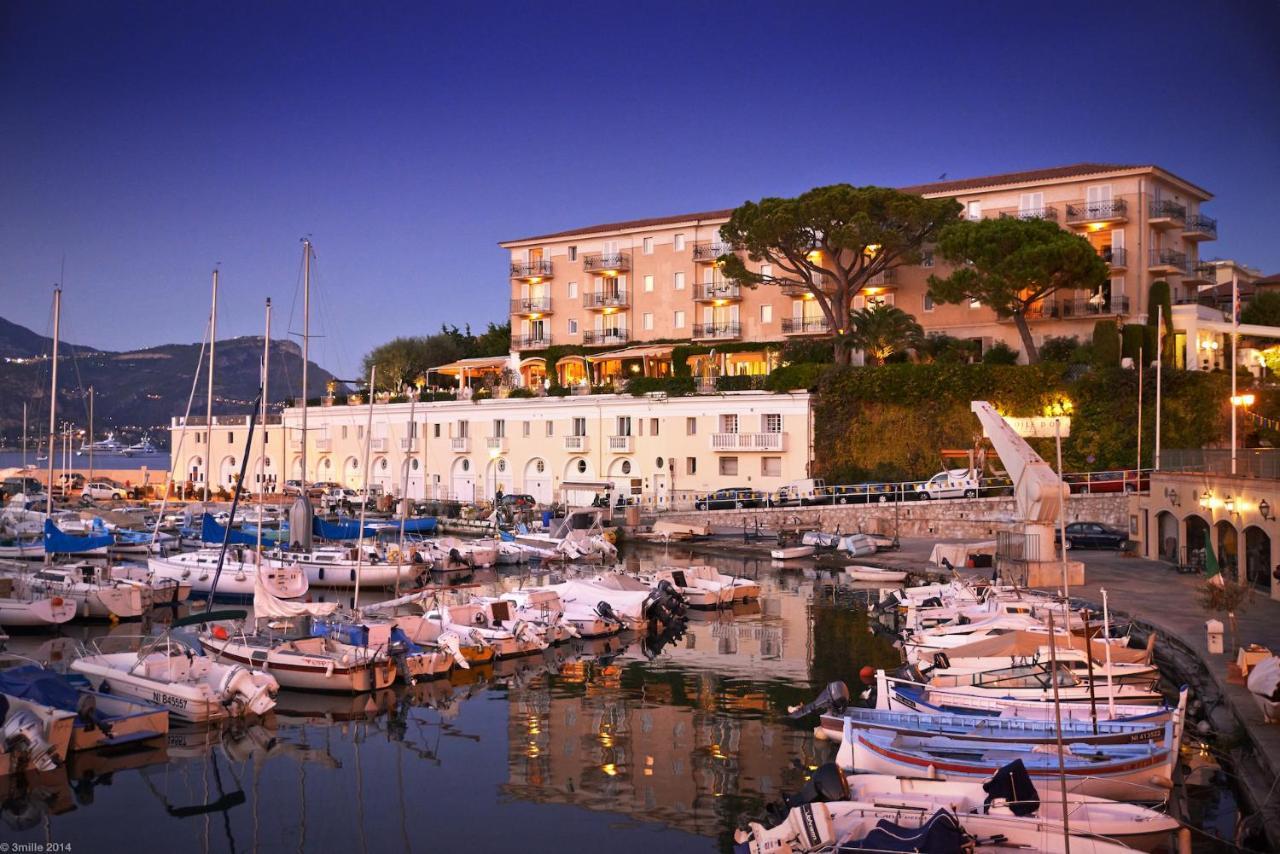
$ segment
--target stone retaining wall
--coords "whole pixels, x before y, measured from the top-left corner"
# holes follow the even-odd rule
[[[815,526],[824,531],[858,532],[894,534],[896,512],[899,535],[950,538],[993,538],[996,532],[1014,529],[1015,503],[1012,497],[987,498],[856,505],[678,512],[664,513],[661,518],[666,521],[708,524],[718,528],[762,527],[772,529],[789,524]],[[1067,522],[1094,521],[1126,530],[1129,524],[1129,495],[1078,495],[1069,497],[1065,517]]]

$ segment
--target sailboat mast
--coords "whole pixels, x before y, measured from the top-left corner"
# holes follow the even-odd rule
[[[54,289],[54,310],[51,370],[51,388],[48,445],[48,480],[46,490],[46,512],[47,520],[51,520],[52,512],[52,499],[55,455],[57,395],[58,353],[60,332],[61,286]],[[51,561],[51,554],[46,550],[44,561],[47,566]]]
[[[94,389],[91,385],[88,390],[89,394],[89,401],[88,434],[87,438],[89,461],[89,467],[88,482],[93,482],[94,478],[94,432],[93,428],[94,420]]]
[[[268,296],[265,307],[265,323],[264,346],[262,365],[262,398],[261,411],[263,444],[259,462],[258,493],[257,550],[261,557],[264,519],[262,510],[266,486],[265,468],[268,449],[268,430],[267,415],[269,360],[271,333],[272,303]]]
[[[212,274],[211,326],[209,348],[209,369],[207,393],[205,447],[205,501],[212,499],[212,474],[213,468],[212,443],[214,379],[218,282],[219,270],[215,267]]]
[[[309,239],[303,238],[304,254],[304,295],[302,386],[301,436],[301,472],[300,483],[302,496],[307,497],[307,407],[309,364],[310,273],[311,245]]]
[[[22,444],[22,466],[24,471],[26,470],[27,462],[28,430],[28,405],[25,401],[23,404],[23,421]]]
[[[357,608],[361,585],[361,579],[363,559],[363,548],[366,516],[369,497],[368,487],[369,479],[369,463],[374,405],[374,392],[376,376],[376,363],[370,368],[369,391],[369,405],[365,433],[365,445],[361,464],[362,476],[361,507],[357,548],[357,560],[353,606]],[[399,570],[397,565],[397,576]]]

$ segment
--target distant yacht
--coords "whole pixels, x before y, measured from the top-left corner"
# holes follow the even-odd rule
[[[125,457],[140,456],[147,456],[161,454],[162,452],[153,442],[149,435],[144,435],[140,441],[124,448],[121,452]]]
[[[126,452],[126,447],[122,442],[115,438],[113,433],[108,433],[106,437],[91,443],[84,443],[76,453],[79,457],[91,451],[97,454],[122,454]]]

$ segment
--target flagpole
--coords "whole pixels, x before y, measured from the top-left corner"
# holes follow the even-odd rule
[[[1157,322],[1157,348],[1156,371],[1155,427],[1154,438],[1153,470],[1159,471],[1161,467],[1161,425],[1162,403],[1162,372],[1163,350],[1163,319],[1159,318]]]
[[[1231,339],[1231,396],[1232,400],[1231,411],[1231,473],[1234,477],[1237,473],[1237,423],[1238,419],[1237,390],[1237,366],[1239,311],[1239,298],[1238,275],[1233,271],[1232,284],[1232,319],[1233,323]]]

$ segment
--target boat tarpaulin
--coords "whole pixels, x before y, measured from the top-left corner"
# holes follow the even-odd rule
[[[224,542],[227,529],[216,521],[210,513],[203,513],[201,523],[201,538],[203,542],[220,544]],[[235,545],[245,545],[256,546],[258,540],[255,535],[232,529],[229,543]]]
[[[437,526],[437,519],[434,517],[421,517],[404,520],[404,530],[406,534],[411,533],[429,533],[434,532]]]
[[[331,615],[338,607],[338,603],[309,603],[289,601],[278,598],[265,587],[262,573],[255,573],[255,585],[253,605],[255,618],[290,618],[303,616],[318,617]]]
[[[927,821],[917,828],[906,827],[882,818],[870,833],[859,842],[845,843],[840,846],[840,850],[872,850],[880,852],[930,852],[934,854],[961,854],[968,838],[955,816],[942,808]]]
[[[96,550],[111,546],[114,542],[113,536],[109,533],[100,535],[82,536],[71,535],[63,532],[50,520],[46,519],[44,527],[44,544],[46,553],[77,554]]]
[[[334,523],[328,522],[318,517],[314,517],[312,521],[312,531],[315,536],[327,540],[353,540],[361,537],[361,527],[358,521],[354,520]],[[363,537],[371,539],[376,536],[376,528],[365,526]]]
[[[70,712],[77,712],[80,701],[80,695],[78,690],[60,675],[37,665],[25,665],[0,671],[0,693]]]

